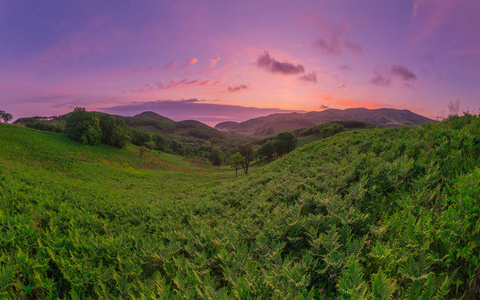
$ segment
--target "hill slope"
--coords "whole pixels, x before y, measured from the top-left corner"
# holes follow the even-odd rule
[[[187,165],[175,172],[158,166],[165,160],[153,157],[152,170],[131,152],[102,147],[90,147],[74,144],[60,135],[0,124],[0,240],[2,252],[2,294],[7,298],[126,298],[193,298],[288,299],[357,298],[446,299],[478,296],[480,259],[480,183],[480,117],[467,116],[418,127],[399,127],[346,132],[309,144],[274,162],[263,169],[238,179],[219,181],[218,173]]]
[[[406,125],[416,125],[434,121],[407,110],[401,110],[384,108],[378,109],[353,108],[343,110],[334,109],[330,109],[318,112],[278,114],[273,114],[268,116],[252,119],[237,124],[227,123],[229,124],[220,123],[215,126],[216,129],[247,135],[264,136],[276,134],[285,131],[291,131],[303,127],[309,127],[328,122],[345,120],[360,121],[370,123],[380,127]]]

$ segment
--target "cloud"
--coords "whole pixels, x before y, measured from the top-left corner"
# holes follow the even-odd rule
[[[352,69],[351,65],[347,64],[342,64],[340,67],[340,69],[345,70],[350,70]]]
[[[217,62],[220,61],[220,56],[215,57],[217,58],[210,59],[210,62],[209,67],[213,68],[214,67],[215,67]]]
[[[391,68],[392,75],[398,76],[404,79],[405,80],[414,80],[417,78],[415,74],[405,67],[400,65],[392,65]]]
[[[299,80],[307,82],[311,82],[316,83],[317,81],[316,71],[315,73],[314,71],[310,73],[302,76],[298,78]]]
[[[340,55],[341,53],[340,46],[337,38],[332,38],[331,42],[327,42],[324,38],[319,38],[313,45],[313,47],[318,48],[323,54],[336,55]]]
[[[259,108],[236,105],[214,104],[204,101],[196,99],[187,99],[185,100],[162,100],[143,102],[133,102],[129,104],[100,108],[99,111],[115,114],[130,116],[146,111],[153,111],[177,121],[190,119],[194,119],[203,122],[212,126],[221,121],[244,121],[249,119],[276,113],[303,112],[299,110],[284,110],[273,108]]]
[[[165,68],[163,69],[169,69],[176,65],[177,62],[178,61],[174,60],[163,67]]]
[[[320,37],[313,43],[312,47],[319,49],[321,53],[329,55],[333,55],[337,56],[342,54],[342,48],[343,46],[350,51],[355,54],[360,54],[364,52],[360,44],[354,42],[347,38],[351,36],[348,22],[344,20],[338,24],[329,25],[325,20],[319,20],[319,24],[320,28],[324,31],[327,37]]]
[[[268,71],[274,74],[292,75],[297,74],[304,73],[305,71],[304,66],[299,64],[296,65],[292,63],[288,62],[280,62],[275,59],[270,57],[269,53],[266,50],[263,54],[258,56],[257,61],[257,67],[263,68]]]
[[[187,85],[192,85],[197,84],[200,80],[201,79],[197,79],[193,80],[187,83]]]
[[[359,54],[363,53],[363,50],[360,44],[353,42],[349,40],[346,40],[344,44],[351,52],[355,54]]]
[[[237,85],[229,86],[228,89],[229,92],[234,93],[241,92],[241,91],[246,89],[250,86],[246,84],[239,84]]]
[[[196,58],[190,58],[192,59],[188,60],[184,67],[190,66],[195,64],[198,63],[198,59]]]
[[[386,86],[390,85],[392,81],[392,77],[397,77],[404,81],[404,83],[409,83],[409,82],[417,79],[417,77],[414,73],[404,66],[398,65],[393,65],[387,66],[378,67],[373,70],[374,76],[371,80],[371,83],[378,86]]]
[[[208,79],[204,81],[199,85],[203,86],[207,86],[212,80],[213,79]]]

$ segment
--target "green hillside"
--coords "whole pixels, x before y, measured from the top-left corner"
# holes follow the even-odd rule
[[[400,127],[341,132],[332,137],[313,142],[246,176],[232,178],[233,171],[192,165],[175,156],[150,152],[140,159],[136,147],[119,150],[105,146],[85,146],[74,143],[62,135],[0,124],[0,296],[7,298],[65,298],[224,299],[320,299],[331,298],[360,299],[364,298],[381,299],[394,298],[425,299],[478,298],[480,282],[480,118],[467,115],[419,127]]]

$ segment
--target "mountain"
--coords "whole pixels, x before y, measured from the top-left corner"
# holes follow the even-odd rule
[[[152,111],[146,111],[144,112],[143,112],[134,116],[133,118],[137,118],[155,120],[159,121],[174,122],[173,120],[169,118],[158,114]]]
[[[214,128],[227,132],[235,132],[243,135],[260,136],[266,136],[276,134],[280,132],[293,130],[304,127],[309,127],[328,122],[335,121],[349,120],[366,122],[382,127],[408,125],[415,125],[432,122],[433,120],[414,113],[408,110],[402,110],[387,108],[376,109],[356,108],[344,109],[346,110],[332,109],[316,112],[299,113],[275,114],[248,120],[240,123],[228,122],[224,122],[217,124]]]
[[[205,124],[195,120],[186,120],[177,122],[151,111],[147,111],[132,117],[115,116],[124,120],[130,128],[151,133],[158,133],[173,139],[176,139],[183,142],[197,142],[208,141],[214,144],[224,147],[234,147],[246,143],[251,142],[252,138],[240,135],[233,132],[222,132]]]

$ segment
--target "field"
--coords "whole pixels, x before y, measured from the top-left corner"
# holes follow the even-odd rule
[[[443,122],[413,127],[380,128],[348,131],[310,143],[268,165],[254,169],[248,176],[234,177],[234,171],[225,167],[192,164],[178,157],[153,151],[140,156],[135,146],[120,150],[106,146],[84,146],[71,141],[65,135],[0,124],[0,296],[9,299],[101,298],[188,299],[325,299],[330,298],[361,299],[366,298],[379,299],[396,298],[422,299],[479,298],[480,279],[480,117],[468,115],[461,117],[452,117]]]

